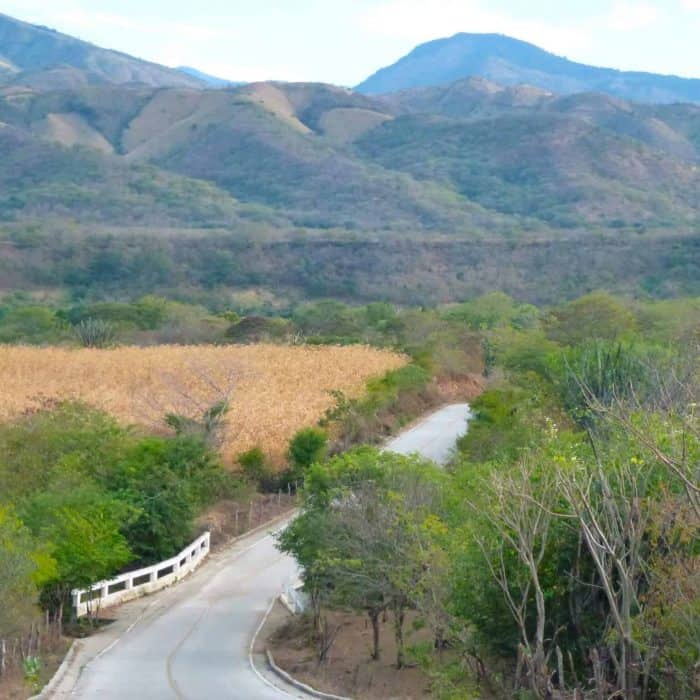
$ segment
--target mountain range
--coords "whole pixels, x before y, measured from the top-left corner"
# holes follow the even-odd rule
[[[693,227],[700,213],[700,105],[640,105],[598,94],[556,96],[531,88],[501,86],[479,79],[469,79],[444,87],[415,89],[381,97],[370,97],[341,88],[319,84],[260,83],[228,89],[159,88],[109,85],[45,92],[13,86],[0,91],[0,136],[10,157],[0,163],[6,184],[0,196],[0,214],[26,216],[46,211],[45,191],[49,188],[58,207],[58,191],[72,192],[114,182],[113,176],[81,178],[79,174],[96,170],[142,180],[145,166],[165,177],[186,177],[216,188],[219,196],[265,207],[300,227],[366,230],[429,230],[454,234],[600,227],[620,229]],[[69,196],[57,211],[79,218],[95,217],[104,207],[87,206],[95,196]],[[20,175],[32,163],[28,181]],[[110,198],[122,196],[124,189],[116,188]]]
[[[318,240],[404,241],[427,246],[442,238],[493,247],[539,241],[594,240],[602,234],[649,248],[649,236],[697,236],[700,219],[700,105],[631,102],[599,91],[562,94],[549,88],[470,76],[443,83],[444,72],[427,85],[427,73],[417,69],[412,80],[420,85],[374,95],[377,85],[404,86],[395,78],[408,75],[405,63],[399,73],[386,72],[355,90],[325,84],[267,82],[233,86],[191,69],[168,69],[0,15],[0,238],[25,230],[105,232],[138,231],[137,241],[188,231],[199,237],[227,232],[250,241],[293,240],[299,255],[318,255]],[[447,294],[443,277],[454,261],[443,260],[420,272],[424,291],[431,283]],[[341,258],[324,257],[324,265],[335,270],[348,265],[347,250],[329,245]],[[696,247],[682,261],[684,279],[700,268]],[[302,268],[312,277],[323,273],[316,262]],[[454,289],[471,289],[462,276]],[[340,293],[331,285],[323,283],[324,292]]]

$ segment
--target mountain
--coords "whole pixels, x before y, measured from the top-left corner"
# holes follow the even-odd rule
[[[452,301],[499,288],[526,300],[550,303],[597,288],[662,296],[700,293],[700,105],[641,105],[594,93],[565,96],[471,79],[440,88],[421,88],[379,98],[328,85],[261,83],[223,90],[103,85],[44,93],[14,86],[0,89],[0,290],[16,289],[84,293],[96,298],[128,298],[154,292],[183,298],[213,300],[226,308],[234,291],[250,290],[254,298],[277,300],[314,296],[388,300],[415,304]]]
[[[625,72],[607,68],[594,67],[574,62],[547,52],[529,43],[501,35],[459,33],[452,37],[432,41],[421,45],[394,64],[379,71],[357,86],[357,91],[368,94],[383,94],[411,88],[446,84],[471,76],[477,76],[505,85],[525,84],[547,91],[565,94],[585,92],[601,92],[632,101],[651,103],[700,102],[700,79],[690,79],[639,72]]]
[[[419,183],[406,173],[391,171],[357,157],[347,147],[347,142],[391,116],[376,111],[384,106],[344,89],[323,85],[262,83],[231,90],[207,90],[98,87],[52,93],[27,93],[19,100],[15,90],[0,94],[0,120],[38,148],[54,142],[63,146],[62,158],[76,160],[73,171],[66,167],[56,179],[64,183],[63,194],[68,199],[75,178],[87,169],[81,161],[86,150],[101,153],[102,161],[124,169],[148,167],[214,186],[240,202],[260,206],[297,225],[320,229],[335,227],[363,230],[496,230],[503,227],[503,218],[429,181]],[[14,218],[32,213],[34,186],[19,179],[16,188],[28,187],[27,196],[13,193],[23,206],[12,209]],[[70,208],[72,217],[82,201],[85,208],[84,217],[94,217],[88,197],[77,197]],[[12,181],[13,161],[0,161],[0,180]],[[37,166],[37,178],[41,178],[45,170],[55,174],[56,168],[48,159],[45,169]],[[66,213],[58,201],[56,214]]]
[[[376,233],[389,231],[432,232],[471,236],[499,233],[520,236],[582,230],[688,229],[700,222],[700,105],[642,105],[595,93],[561,96],[532,88],[500,86],[481,79],[468,79],[443,87],[414,89],[378,98],[329,85],[306,83],[259,83],[222,90],[102,86],[50,92],[26,92],[18,99],[17,87],[0,90],[0,120],[39,148],[58,142],[64,160],[77,159],[73,173],[83,172],[85,151],[99,153],[113,172],[148,167],[160,174],[174,175],[211,186],[243,205],[257,206],[294,225],[319,230],[335,228]],[[62,177],[67,198],[73,177],[69,168],[53,180],[54,189]],[[15,191],[29,214],[36,199],[36,187],[29,197]],[[0,163],[0,176],[5,168],[11,183],[12,159]],[[83,199],[71,201],[72,217]],[[42,175],[44,169],[36,158],[37,177]],[[85,216],[96,216],[89,208],[85,199]],[[21,216],[22,208],[14,207],[13,216]]]
[[[163,66],[138,59],[116,51],[104,49],[44,27],[34,25],[0,14],[0,85],[21,85],[43,90],[71,89],[86,85],[113,84],[141,84],[156,87],[172,86],[177,87],[200,87],[204,84],[200,79]]]
[[[195,68],[186,66],[181,66],[176,69],[182,73],[198,80],[202,83],[209,87],[217,88],[221,88],[239,86],[245,84],[243,81],[232,81],[220,78],[203,72]]]

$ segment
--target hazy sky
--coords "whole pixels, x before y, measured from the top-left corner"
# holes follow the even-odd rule
[[[528,40],[560,55],[591,64],[700,77],[700,0],[0,0],[0,12],[31,22],[44,24],[100,45],[171,66],[190,65],[231,80],[313,80],[353,86],[380,67],[393,62],[420,42],[460,32],[498,32]]]

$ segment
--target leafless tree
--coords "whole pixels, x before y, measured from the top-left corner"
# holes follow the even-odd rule
[[[551,697],[551,681],[548,663],[552,648],[545,649],[545,634],[547,619],[544,588],[542,584],[540,569],[548,546],[551,524],[556,516],[554,509],[555,481],[549,473],[537,473],[537,466],[531,456],[524,456],[513,469],[505,473],[495,473],[484,485],[484,496],[491,502],[485,509],[482,502],[474,501],[471,505],[475,512],[489,523],[489,535],[476,534],[476,541],[483,554],[492,576],[502,591],[519,631],[521,646],[515,684],[520,685],[523,666],[527,676],[527,685],[540,697]],[[514,576],[507,563],[511,552],[516,554],[523,568],[523,576]],[[530,631],[527,621],[533,596],[535,603],[535,625],[534,636]]]
[[[241,377],[241,372],[233,369],[220,373],[203,364],[189,363],[184,371],[176,372],[163,371],[159,378],[165,390],[159,396],[148,394],[141,397],[141,412],[148,423],[160,426],[164,423],[178,433],[193,435],[203,438],[209,446],[215,449],[220,447],[228,426],[227,417],[236,386]]]
[[[611,460],[604,469],[599,463],[593,471],[585,469],[559,472],[558,485],[576,518],[589,553],[598,573],[597,582],[605,595],[618,642],[617,650],[611,645],[610,650],[617,677],[617,686],[623,698],[631,699],[639,685],[639,678],[643,671],[643,655],[634,630],[634,618],[641,604],[640,589],[645,577],[645,562],[644,541],[647,530],[648,514],[642,503],[646,490],[638,470],[628,462]]]

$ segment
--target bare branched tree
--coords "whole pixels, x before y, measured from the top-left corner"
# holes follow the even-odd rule
[[[165,390],[156,395],[146,394],[141,397],[141,412],[148,424],[161,426],[165,424],[179,434],[192,435],[202,438],[211,448],[216,449],[221,446],[227,426],[227,417],[236,385],[240,381],[241,373],[233,369],[222,372],[215,372],[209,367],[202,364],[190,363],[184,371],[174,372],[163,371],[158,379]]]
[[[551,525],[556,515],[554,511],[555,480],[548,473],[538,474],[536,465],[530,456],[524,456],[514,469],[507,473],[495,473],[484,486],[491,507],[485,508],[476,500],[470,506],[489,523],[490,535],[476,534],[476,541],[483,554],[493,578],[502,591],[519,631],[521,646],[519,666],[525,665],[526,677],[525,684],[540,697],[549,697],[551,693],[551,675],[547,664],[553,648],[545,649],[545,633],[547,621],[544,589],[540,570],[548,545]],[[524,569],[521,576],[515,575],[508,563],[514,552]],[[535,601],[535,630],[533,636],[528,625],[532,597]],[[516,686],[522,686],[522,668],[518,668],[515,680]]]
[[[617,686],[625,699],[633,698],[643,670],[643,654],[634,630],[634,619],[640,607],[640,590],[645,578],[645,562],[644,541],[649,517],[641,502],[645,495],[644,478],[630,463],[611,461],[604,470],[600,464],[593,472],[587,470],[559,471],[558,485],[576,518],[589,553],[598,573],[597,582],[604,592],[616,634],[617,644],[609,646],[617,677]]]

